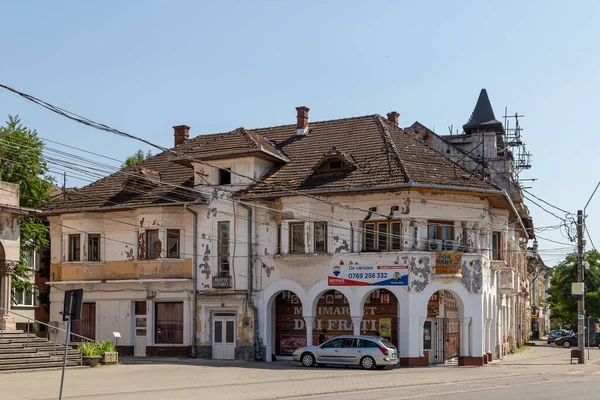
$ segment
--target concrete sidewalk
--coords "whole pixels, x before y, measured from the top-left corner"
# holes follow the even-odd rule
[[[528,348],[519,354],[513,355],[484,367],[457,367],[401,368],[379,371],[366,371],[354,368],[305,368],[294,362],[254,363],[235,361],[160,359],[149,364],[146,360],[132,360],[137,363],[82,370],[68,370],[65,380],[65,398],[78,399],[196,399],[200,397],[215,399],[267,399],[363,391],[386,388],[408,390],[421,386],[436,385],[452,382],[470,383],[528,376],[538,380],[542,375],[561,374],[583,370],[600,372],[600,349],[591,349],[592,362],[585,365],[569,364],[570,351],[556,346],[542,345]],[[1,399],[56,399],[59,387],[60,371],[41,371],[28,373],[0,374],[0,386],[2,390]]]

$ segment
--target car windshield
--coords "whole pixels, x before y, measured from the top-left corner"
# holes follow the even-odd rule
[[[386,339],[382,339],[384,338],[380,339],[381,343],[383,343],[386,347],[395,349],[395,347],[391,342]]]

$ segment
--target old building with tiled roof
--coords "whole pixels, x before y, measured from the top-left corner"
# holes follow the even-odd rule
[[[495,312],[499,300],[496,270],[523,262],[519,248],[527,239],[527,230],[509,193],[480,170],[470,169],[414,132],[416,128],[400,129],[397,112],[309,123],[309,108],[297,107],[295,124],[255,129],[238,128],[228,132],[189,138],[190,126],[174,126],[174,148],[58,198],[46,207],[52,235],[51,318],[59,321],[63,289],[85,288],[84,319],[74,327],[77,334],[97,339],[108,339],[114,331],[120,331],[119,350],[124,354],[149,355],[189,355],[209,358],[266,360],[291,358],[298,347],[314,344],[323,329],[327,338],[344,334],[382,335],[398,346],[397,356],[403,365],[426,365],[458,358],[460,363],[480,365],[499,354]],[[445,319],[448,349],[435,348],[431,338],[435,318]]]

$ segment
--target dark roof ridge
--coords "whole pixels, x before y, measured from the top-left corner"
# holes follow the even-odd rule
[[[386,151],[389,155],[389,148],[391,148],[394,157],[396,161],[397,166],[401,171],[407,183],[412,179],[409,177],[407,172],[403,165],[398,151],[393,140],[390,135],[386,127],[387,123],[391,123],[378,114],[374,114],[374,119],[380,129],[384,143],[386,147]]]
[[[369,114],[365,115],[353,117],[349,117],[334,119],[325,120],[317,121],[309,121],[308,126],[310,130],[311,125],[328,123],[335,122],[355,120],[364,118],[373,117],[379,114]],[[284,127],[292,127],[296,125],[294,122],[290,124],[286,124],[264,127],[258,127],[249,129],[250,131],[278,129]]]

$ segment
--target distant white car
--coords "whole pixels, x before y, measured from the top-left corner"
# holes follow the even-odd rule
[[[296,349],[292,355],[294,360],[301,362],[304,366],[309,367],[316,365],[323,366],[328,364],[335,365],[351,365],[360,366],[365,369],[372,369],[376,368],[380,369],[398,364],[398,353],[396,348],[391,342],[384,338],[373,336],[339,336],[328,341],[318,346],[309,346]]]

